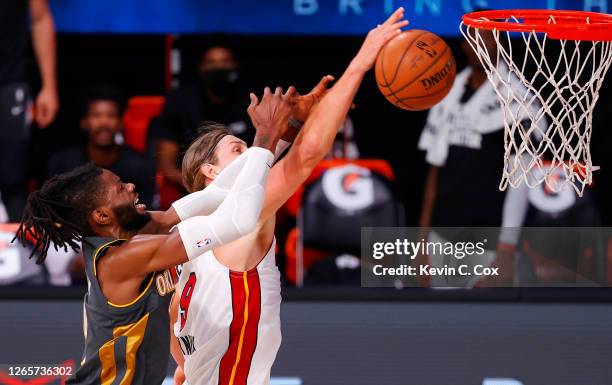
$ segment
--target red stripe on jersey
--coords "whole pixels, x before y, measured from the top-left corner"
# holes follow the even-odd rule
[[[180,277],[177,269],[179,268],[175,266],[175,267],[170,268],[169,271],[170,272],[173,283],[177,284]]]
[[[186,323],[190,304],[193,294],[197,280],[195,272],[191,272],[189,277],[183,289],[179,302],[180,331],[182,331]]]
[[[261,291],[258,273],[256,268],[248,272],[230,272],[229,276],[232,290],[232,298],[233,318],[230,325],[229,346],[220,363],[219,378],[219,385],[246,385],[252,359],[257,342],[258,325],[261,311]]]

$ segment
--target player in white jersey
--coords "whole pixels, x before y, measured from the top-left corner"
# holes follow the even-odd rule
[[[187,263],[183,267],[171,309],[171,317],[176,320],[173,327],[177,338],[173,342],[172,353],[190,385],[269,385],[270,371],[281,341],[280,322],[280,274],[274,262],[274,229],[276,212],[306,179],[320,160],[327,154],[333,143],[338,128],[344,120],[365,73],[371,69],[380,50],[386,42],[398,35],[407,22],[403,20],[404,11],[401,7],[387,20],[369,33],[359,51],[342,76],[331,89],[326,90],[326,84],[333,79],[326,76],[308,96],[295,96],[292,117],[305,122],[287,155],[272,167],[268,179],[262,211],[255,231]],[[191,203],[186,211],[181,200],[172,205],[181,219],[212,211],[232,184],[232,176],[238,172],[240,165],[233,161],[248,148],[246,144],[221,127],[213,126],[193,143],[185,154],[183,165],[183,179],[188,190],[211,196],[207,204],[194,211]],[[256,128],[266,120],[258,109],[258,98],[252,94],[248,112]],[[262,103],[271,97],[270,89],[265,89]]]
[[[181,297],[185,308],[181,312],[174,327],[182,353],[185,357],[184,369],[191,384],[266,384],[269,380],[270,370],[281,341],[280,324],[280,274],[275,264],[274,241],[271,248],[257,267],[245,272],[232,271],[218,261],[212,252],[207,253],[193,263],[188,263],[183,268],[180,281],[181,293],[189,293]]]

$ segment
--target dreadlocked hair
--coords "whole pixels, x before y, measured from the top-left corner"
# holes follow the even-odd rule
[[[31,193],[28,198],[21,222],[14,239],[18,239],[24,247],[28,242],[34,242],[34,248],[29,258],[37,254],[36,263],[40,264],[44,262],[50,245],[53,244],[56,250],[63,248],[66,252],[69,247],[77,251],[86,236],[93,234],[88,219],[90,212],[96,208],[100,192],[100,186],[99,177],[102,173],[102,168],[95,166],[92,162],[65,173],[57,175],[46,181],[40,189]]]

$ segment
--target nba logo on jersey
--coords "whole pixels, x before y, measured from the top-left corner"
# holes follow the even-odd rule
[[[204,247],[210,244],[211,242],[212,241],[208,238],[206,238],[202,240],[197,242],[196,245],[199,248]]]

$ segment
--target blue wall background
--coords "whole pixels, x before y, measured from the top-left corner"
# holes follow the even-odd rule
[[[363,34],[384,19],[397,7],[404,6],[413,28],[427,29],[442,35],[457,35],[461,16],[474,8],[483,7],[495,9],[515,9],[519,8],[540,9],[548,8],[580,10],[584,9],[608,13],[608,0],[409,0],[192,0],[50,0],[58,31],[73,33],[123,33],[146,34],[217,33],[264,34],[302,34],[347,35]]]

